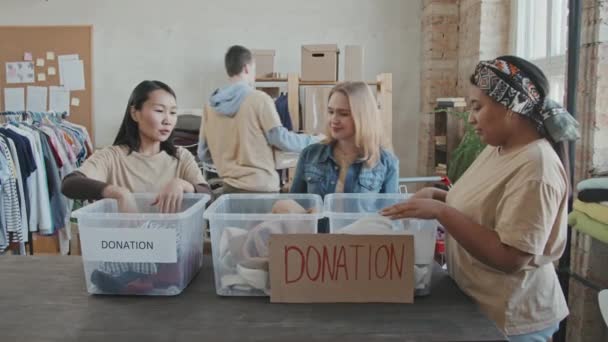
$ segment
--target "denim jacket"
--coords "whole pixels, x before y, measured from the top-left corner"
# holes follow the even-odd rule
[[[301,152],[290,193],[302,193],[317,194],[323,197],[327,194],[334,193],[339,175],[339,165],[333,156],[333,145],[317,143],[309,146]],[[372,168],[366,167],[364,161],[357,161],[350,166],[347,172],[344,187],[344,193],[398,193],[398,179],[399,161],[395,156],[382,148],[379,162]]]

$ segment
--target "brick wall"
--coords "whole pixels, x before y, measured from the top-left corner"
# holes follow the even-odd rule
[[[510,1],[506,0],[423,0],[422,35],[421,102],[421,113],[419,136],[418,175],[434,175],[433,158],[433,121],[431,113],[438,97],[466,97],[469,83],[468,79],[480,59],[490,59],[508,52],[510,12]]]
[[[461,0],[459,8],[459,30],[458,73],[458,96],[466,97],[469,84],[469,78],[479,60],[491,59],[509,53],[510,25],[510,1],[502,0]]]
[[[570,268],[573,275],[570,279],[568,302],[570,314],[567,320],[567,342],[585,342],[608,341],[608,327],[604,324],[599,307],[598,298],[598,290],[608,288],[608,276],[605,263],[608,258],[608,245],[574,229],[571,236],[571,263]]]
[[[580,63],[577,84],[577,118],[581,126],[581,139],[576,144],[575,183],[599,173],[608,171],[608,0],[583,0],[582,5]],[[605,262],[608,258],[608,245],[600,242],[582,233],[572,230],[571,271],[585,280],[586,284],[574,278],[570,279],[569,299],[570,315],[568,319],[567,340],[573,342],[596,341],[606,341],[608,337],[608,329],[604,324],[598,305],[597,298],[598,289],[608,287]]]
[[[419,136],[419,175],[433,175],[433,122],[431,114],[437,97],[466,97],[469,77],[478,61],[509,53],[510,33],[510,0],[424,0],[423,5],[422,31],[423,37],[421,81],[421,128]],[[608,171],[608,0],[583,0],[583,8],[577,112],[582,139],[577,143],[575,181],[587,178],[594,172]],[[572,278],[570,285],[569,303],[571,311],[568,321],[568,341],[604,341],[608,333],[602,322],[597,305],[597,291]],[[605,267],[601,268],[608,252],[606,245],[595,242],[581,245],[575,242],[572,247],[572,270],[585,279],[602,287],[606,287]]]
[[[457,88],[458,50],[459,0],[423,0],[422,35],[421,98],[421,112],[419,136],[418,175],[431,175],[433,169],[433,144],[434,122],[431,113],[435,105],[436,97],[454,96]]]
[[[582,5],[581,42],[579,77],[578,81],[577,108],[578,119],[581,124],[582,139],[577,143],[575,171],[575,177],[576,181],[587,178],[593,174],[608,170],[608,0],[584,0]]]

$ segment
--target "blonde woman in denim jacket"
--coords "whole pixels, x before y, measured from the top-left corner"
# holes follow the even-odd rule
[[[330,193],[398,193],[398,179],[399,161],[385,146],[383,142],[381,120],[376,101],[368,85],[363,82],[344,82],[335,86],[330,93],[328,107],[327,138],[320,143],[310,145],[301,152],[291,190],[292,193],[309,193],[324,196]]]

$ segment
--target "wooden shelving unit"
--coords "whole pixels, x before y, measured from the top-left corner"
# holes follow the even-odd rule
[[[441,104],[436,107],[433,116],[434,133],[432,137],[433,153],[432,152],[433,162],[432,160],[433,169],[428,171],[432,174],[443,176],[447,176],[447,170],[449,161],[452,153],[460,142],[464,133],[463,123],[453,113],[454,111],[461,112],[466,110],[462,102],[458,101],[450,105]]]

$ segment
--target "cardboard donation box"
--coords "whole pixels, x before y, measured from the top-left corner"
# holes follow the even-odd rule
[[[272,235],[270,239],[270,262],[271,302],[299,303],[314,302],[383,302],[412,303],[414,296],[414,241],[411,235],[395,235],[391,236],[371,235],[322,234],[318,235],[286,234],[284,235]]]
[[[326,44],[324,45],[303,45],[301,49],[301,81],[338,81],[338,58],[339,50],[337,44]]]
[[[256,63],[256,78],[267,78],[271,76],[274,72],[274,66],[275,50],[263,50],[257,49],[259,50],[252,50],[253,55]]]

